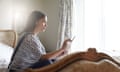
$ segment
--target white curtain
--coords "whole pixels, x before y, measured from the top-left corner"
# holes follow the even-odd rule
[[[59,35],[58,39],[58,43],[57,48],[60,48],[63,42],[66,38],[71,38],[72,34],[72,30],[71,32],[72,28],[72,13],[73,9],[72,11],[73,5],[73,0],[59,0],[59,20],[60,18],[59,25],[59,32],[57,33],[59,33],[58,37]]]
[[[85,50],[90,47],[98,48],[96,49],[99,51],[105,52],[113,56],[118,55],[120,55],[120,25],[119,27],[120,21],[120,1],[118,0],[74,0],[74,2],[73,7],[74,5],[73,12],[73,21],[74,27],[73,25],[73,30],[72,34],[76,36],[75,40],[74,40],[71,48],[71,52],[81,51]]]

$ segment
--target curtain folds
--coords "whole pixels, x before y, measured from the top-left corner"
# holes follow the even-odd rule
[[[58,31],[59,35],[58,33],[58,39],[57,48],[60,48],[64,40],[68,38],[71,38],[72,34],[72,14],[73,4],[73,0],[59,0],[59,20],[60,18],[59,23],[59,33]]]

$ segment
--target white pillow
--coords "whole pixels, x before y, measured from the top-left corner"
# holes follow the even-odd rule
[[[0,44],[0,64],[4,64],[2,63],[7,64],[9,64],[12,54],[14,49],[11,47],[5,44],[1,43]]]

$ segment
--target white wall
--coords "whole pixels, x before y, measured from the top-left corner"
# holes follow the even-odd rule
[[[12,27],[12,12],[11,5],[11,1],[7,1],[7,2],[4,0],[0,0],[0,29],[11,29]]]
[[[56,49],[57,45],[58,29],[58,22],[59,18],[58,20],[59,16],[58,18],[59,12],[59,6],[58,1],[60,0],[6,0],[8,1],[4,0],[0,0],[0,29],[4,29],[2,28],[9,29],[13,29],[17,31],[19,33],[23,31],[21,30],[25,30],[23,29],[27,26],[26,23],[27,18],[31,12],[35,10],[39,10],[43,12],[45,12],[48,17],[48,29],[47,27],[46,32],[40,34],[40,38],[45,47],[47,51],[52,51]]]
[[[14,11],[14,16],[15,30],[18,32],[22,32],[27,25],[26,26],[26,22],[28,18],[28,17],[32,11],[37,10],[43,11],[42,10],[42,0],[13,0],[13,5],[14,9],[13,13]]]
[[[48,18],[48,29],[47,27],[46,32],[43,33],[45,34],[40,36],[45,38],[41,39],[41,40],[48,51],[52,51],[56,49],[57,45],[58,32],[59,20],[59,0],[42,0],[42,4],[43,8],[42,6],[44,12],[47,14]]]
[[[22,19],[19,19],[19,21],[15,20],[16,27],[15,27],[18,32],[21,32],[25,26],[27,26],[25,23],[26,20],[28,16],[31,12],[35,10],[39,10],[45,13],[48,17],[48,26],[46,30],[46,32],[40,34],[40,38],[47,51],[52,51],[56,49],[57,45],[58,29],[58,22],[59,18],[58,20],[59,10],[59,3],[58,5],[59,1],[58,3],[59,0],[14,0],[14,3],[17,5],[14,5],[19,7],[15,9],[18,9],[18,12],[24,13],[20,15],[24,16],[22,17],[18,17]],[[21,11],[19,11],[20,9],[21,7]]]
[[[42,0],[0,0],[0,29],[14,29],[18,31],[16,32],[18,32],[22,31],[25,25],[25,22],[29,14],[34,10],[42,10]]]

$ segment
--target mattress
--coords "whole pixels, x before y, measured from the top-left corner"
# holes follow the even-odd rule
[[[5,44],[1,43],[0,44],[0,72],[6,72],[6,70],[10,61],[13,51],[13,48]]]

